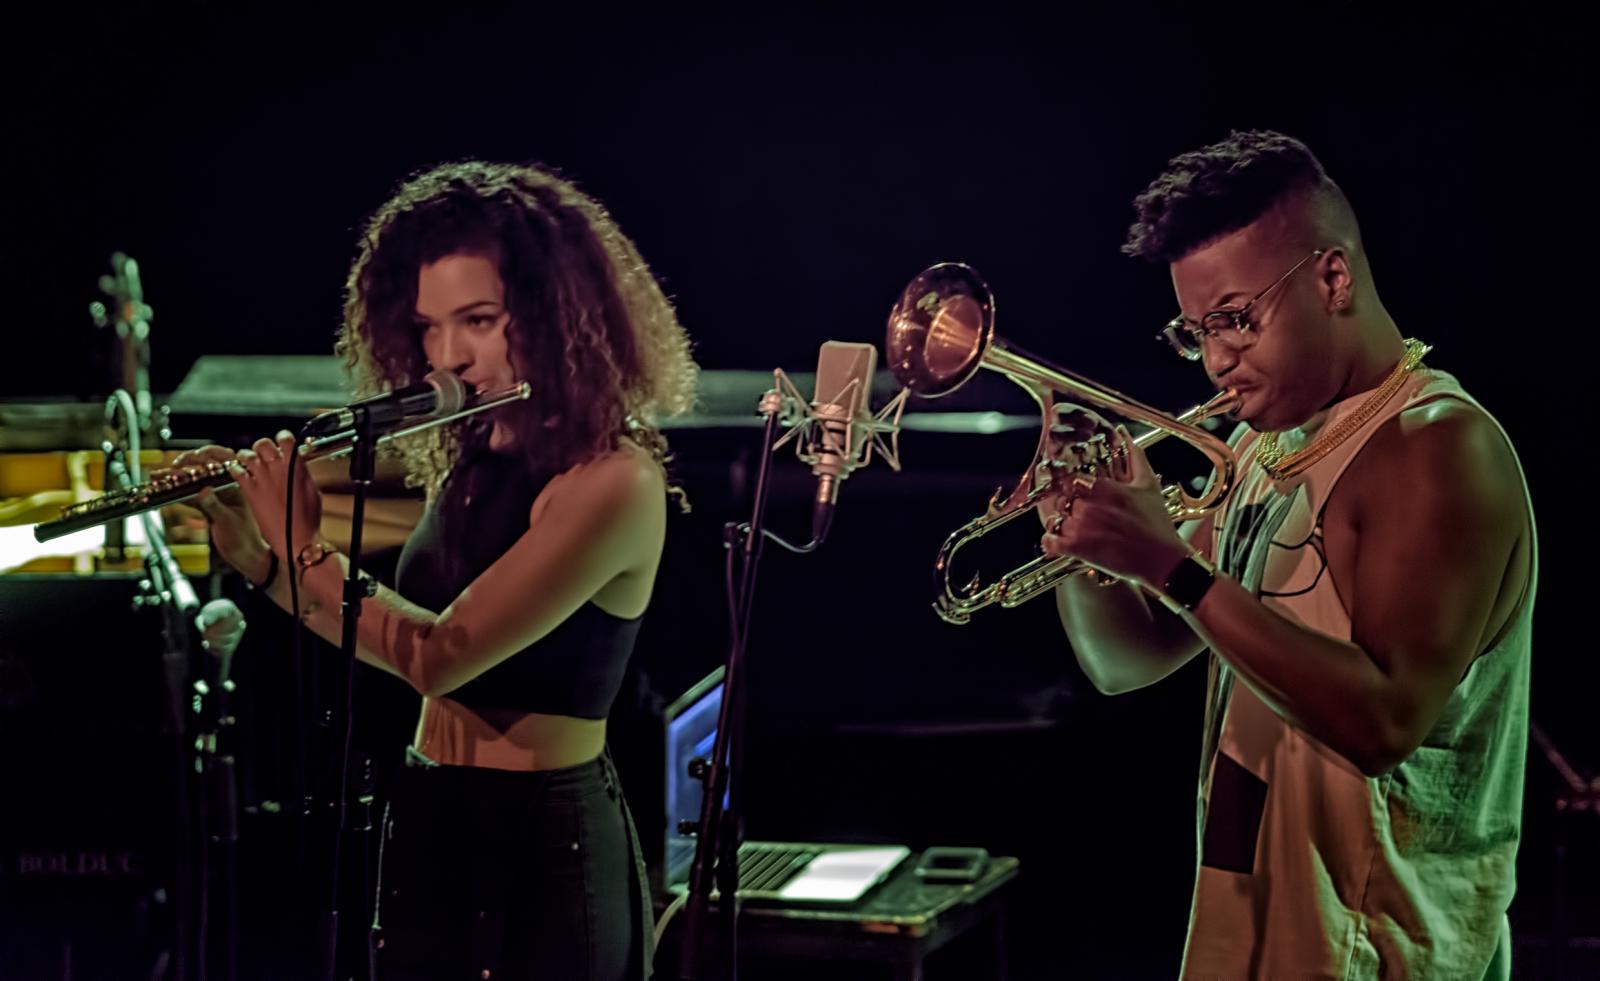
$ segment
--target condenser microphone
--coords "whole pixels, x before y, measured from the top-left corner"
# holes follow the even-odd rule
[[[874,422],[870,408],[870,391],[876,365],[876,347],[870,344],[827,341],[821,347],[817,369],[815,395],[808,414],[812,420],[808,453],[813,458],[812,471],[818,480],[813,510],[813,541],[819,543],[824,540],[830,526],[841,482],[864,461],[865,452],[870,448]]]
[[[456,414],[462,411],[467,401],[467,386],[457,374],[448,371],[436,370],[429,373],[421,383],[354,402],[342,408],[324,413],[309,421],[302,435],[313,437],[325,436],[351,429],[363,422],[373,430],[379,432],[407,423]]]

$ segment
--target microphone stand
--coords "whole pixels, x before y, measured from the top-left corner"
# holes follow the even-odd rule
[[[200,801],[202,843],[200,879],[207,889],[201,912],[203,924],[210,924],[211,902],[219,903],[222,922],[221,953],[226,981],[237,979],[239,939],[237,857],[239,837],[236,762],[230,735],[236,722],[229,705],[236,686],[228,675],[229,656],[209,660],[215,669],[193,683],[199,731],[195,743],[202,786]],[[207,930],[202,930],[201,944],[207,944]],[[211,859],[213,850],[217,859],[214,872]],[[203,965],[199,977],[207,977]],[[202,947],[203,954],[209,954],[209,947]],[[221,827],[212,822],[215,815]]]
[[[147,542],[143,562],[145,578],[139,583],[141,594],[134,599],[135,607],[159,607],[162,615],[163,654],[162,659],[165,707],[162,731],[169,736],[174,768],[173,791],[176,795],[174,871],[172,887],[174,918],[174,978],[178,981],[205,977],[205,931],[203,918],[197,935],[191,935],[190,917],[203,913],[207,900],[204,872],[197,879],[194,866],[195,832],[190,777],[194,766],[185,749],[185,715],[182,698],[190,671],[190,627],[199,608],[198,599],[167,544],[158,516],[148,511],[140,515]],[[133,486],[134,480],[120,457],[120,448],[110,441],[101,444],[107,458],[107,471],[120,486]]]
[[[721,979],[737,981],[738,855],[743,833],[741,804],[746,686],[744,672],[756,576],[764,539],[770,537],[794,553],[815,551],[825,537],[831,512],[831,493],[826,511],[813,513],[813,538],[805,546],[794,546],[764,528],[765,510],[770,491],[769,474],[773,452],[813,423],[836,423],[834,415],[805,410],[806,401],[781,369],[774,369],[775,388],[764,394],[759,411],[766,416],[750,522],[741,526],[730,524],[724,530],[724,545],[731,552],[738,544],[743,555],[738,584],[730,599],[731,631],[723,678],[724,690],[711,759],[691,761],[688,774],[705,784],[686,899],[679,969],[680,981],[699,981],[707,977],[705,964],[711,890],[714,878],[719,893]],[[896,471],[899,420],[910,390],[903,390],[868,421],[849,420],[836,446],[848,460],[860,459],[845,470],[867,463],[875,446]],[[796,444],[801,460],[817,464],[817,456],[801,441]],[[865,427],[869,441],[856,445],[856,428]],[[776,439],[779,424],[792,425],[788,435]],[[878,434],[892,433],[895,441],[885,445]],[[835,473],[824,486],[834,488],[841,477]]]
[[[366,499],[374,478],[376,448],[371,415],[364,407],[354,411],[353,426],[355,435],[350,460],[350,474],[354,489],[347,571],[342,597],[341,652],[346,668],[343,690],[335,693],[330,732],[344,734],[338,792],[338,820],[335,832],[330,900],[325,926],[326,960],[325,977],[330,981],[336,979],[341,897],[342,845],[349,831],[358,831],[363,874],[361,903],[371,901],[370,834],[372,829],[370,793],[364,792],[359,802],[366,808],[359,828],[349,828],[351,741],[353,729],[353,694],[358,645],[358,620],[363,599],[376,595],[378,583],[361,573],[362,532]],[[375,977],[375,953],[369,936],[365,945],[367,977]]]
[[[165,706],[160,730],[167,736],[174,769],[171,789],[176,798],[172,908],[174,912],[173,977],[178,981],[205,977],[207,884],[204,844],[197,841],[190,774],[195,768],[186,751],[187,726],[183,703],[186,681],[192,674],[191,628],[200,605],[193,588],[170,549],[157,512],[144,511],[139,516],[146,543],[143,565],[145,575],[139,584],[140,594],[133,599],[134,608],[159,606],[162,616],[162,677]],[[121,387],[108,396],[105,408],[106,438],[100,444],[105,461],[105,490],[132,487],[140,483],[139,434],[147,418],[132,393]],[[123,540],[120,520],[115,532],[107,530],[107,549],[120,553]],[[138,390],[147,407],[149,396],[146,384]],[[198,919],[199,929],[191,936],[190,917]],[[119,412],[125,428],[115,426]],[[136,280],[132,300],[139,301]]]
[[[762,399],[761,408],[766,417],[750,522],[741,529],[731,525],[725,530],[725,544],[732,549],[739,531],[743,530],[743,558],[737,590],[730,606],[733,617],[723,679],[724,688],[711,760],[691,763],[691,776],[701,779],[705,785],[688,888],[679,975],[681,981],[699,981],[705,977],[705,951],[713,877],[720,892],[720,932],[721,976],[729,981],[737,979],[738,851],[742,836],[740,782],[744,695],[744,667],[754,585],[762,548],[765,509],[770,490],[769,475],[781,407],[779,394],[772,390]]]
[[[420,420],[408,425],[410,409],[385,398],[368,399],[312,419],[301,431],[301,451],[338,446],[332,455],[351,454],[350,473],[354,487],[349,552],[341,605],[341,651],[347,668],[343,690],[334,694],[334,707],[323,714],[330,732],[339,732],[341,722],[344,736],[340,759],[338,821],[334,833],[330,902],[326,908],[324,930],[325,977],[331,981],[337,976],[342,848],[347,832],[360,831],[362,877],[361,898],[365,915],[373,898],[370,837],[372,830],[372,774],[370,765],[363,767],[361,803],[363,810],[360,828],[349,828],[350,767],[352,758],[353,698],[358,646],[358,623],[362,600],[376,595],[378,583],[361,573],[362,536],[366,501],[374,476],[377,444],[391,439],[530,397],[532,388],[526,381],[495,395],[478,399],[469,407],[463,381],[451,372],[435,371],[427,376],[434,400]],[[375,950],[367,930],[365,967],[368,978],[376,977]],[[323,431],[329,417],[347,428],[331,433]],[[286,510],[292,520],[293,482],[291,478]],[[307,816],[312,813],[308,794]]]

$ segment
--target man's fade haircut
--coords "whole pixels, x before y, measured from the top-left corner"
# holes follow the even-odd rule
[[[1301,140],[1270,130],[1234,131],[1226,139],[1171,159],[1162,173],[1134,200],[1136,219],[1130,227],[1122,252],[1155,263],[1172,264],[1214,240],[1250,225],[1292,194],[1307,192],[1329,193],[1348,208],[1341,191],[1328,176],[1319,160]]]

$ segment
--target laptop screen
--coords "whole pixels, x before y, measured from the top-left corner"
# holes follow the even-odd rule
[[[666,887],[687,880],[695,849],[695,837],[678,833],[679,821],[688,821],[692,827],[700,820],[704,785],[687,774],[688,763],[697,756],[711,758],[724,689],[722,682],[724,668],[719,667],[665,709],[665,812],[666,822],[662,869]]]

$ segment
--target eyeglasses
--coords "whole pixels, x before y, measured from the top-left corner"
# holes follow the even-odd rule
[[[1207,336],[1235,352],[1253,346],[1257,336],[1246,316],[1254,305],[1308,262],[1325,254],[1325,250],[1318,249],[1305,256],[1281,276],[1254,296],[1240,308],[1214,310],[1204,315],[1197,324],[1191,324],[1180,314],[1165,325],[1161,334],[1179,355],[1190,361],[1199,361],[1203,354],[1203,343]]]

